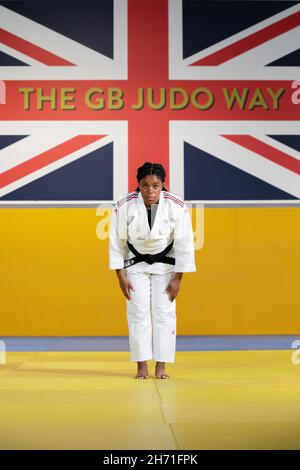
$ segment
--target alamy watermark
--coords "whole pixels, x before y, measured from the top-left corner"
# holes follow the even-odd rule
[[[2,80],[0,80],[0,104],[6,104],[6,85],[4,81]]]
[[[176,224],[176,230],[174,230],[174,240],[182,237],[184,233],[185,225],[191,223],[194,239],[194,246],[195,250],[201,250],[204,246],[204,204],[186,202],[185,205],[189,212],[189,218],[184,217],[179,224],[172,220],[164,217],[160,220],[161,226],[159,229],[163,235],[164,225],[165,223],[167,229],[168,223],[175,228]],[[134,217],[131,211],[130,205],[125,202],[122,206],[122,212],[125,217],[119,217],[118,220],[117,234],[110,233],[111,219],[115,206],[111,208],[103,208],[103,206],[98,206],[96,210],[96,216],[100,218],[96,227],[96,236],[102,241],[114,236],[123,239],[127,239],[128,231],[127,221],[130,219],[132,222]],[[152,215],[155,222],[155,208],[153,207]],[[137,229],[139,230],[140,222],[136,220]],[[134,239],[134,234],[131,234],[131,239]],[[139,238],[138,233],[135,237]],[[152,206],[157,206],[157,204],[153,204]]]
[[[6,363],[6,345],[4,341],[2,340],[0,340],[0,365],[5,365]]]
[[[296,365],[300,364],[300,340],[294,340],[291,345],[291,348],[296,350],[292,352],[291,359],[292,364]]]

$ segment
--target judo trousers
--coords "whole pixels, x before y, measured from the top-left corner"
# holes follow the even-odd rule
[[[130,290],[131,296],[131,300],[126,299],[127,305],[127,317],[129,333],[129,339],[131,355],[131,361],[144,361],[152,359],[161,362],[174,362],[175,358],[176,338],[176,299],[171,302],[168,295],[165,291],[174,272],[158,274],[127,271],[127,276],[135,290]]]

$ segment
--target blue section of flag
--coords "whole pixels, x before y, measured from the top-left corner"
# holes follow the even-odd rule
[[[287,200],[297,200],[297,198],[289,194],[234,166],[219,159],[208,153],[189,144],[184,143],[184,185],[185,189],[184,200],[191,200],[278,200],[282,199]]]
[[[267,137],[269,137],[280,142],[285,145],[296,150],[300,152],[300,135],[270,135]]]
[[[295,67],[299,67],[300,61],[300,49],[296,50],[291,53],[272,62],[266,65],[269,66],[274,66]]]
[[[4,53],[5,52],[0,51],[0,66],[27,66],[29,65],[9,55]]]
[[[113,59],[113,0],[102,0],[98,2],[91,0],[75,0],[71,2],[63,0],[52,1],[46,0],[34,1],[12,1],[1,2],[0,4],[69,38]],[[17,29],[14,34],[18,35]]]
[[[292,6],[300,2],[284,1],[221,1],[183,0],[183,58],[188,57],[243,30]]]
[[[51,200],[63,201],[73,200],[81,201],[96,200],[113,200],[113,144],[111,143],[84,156],[18,189],[0,198],[0,200],[46,200]]]
[[[0,135],[0,150],[11,145],[24,138],[28,136],[24,135]]]

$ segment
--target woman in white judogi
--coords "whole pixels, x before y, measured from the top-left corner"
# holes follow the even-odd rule
[[[109,246],[109,268],[116,270],[120,286],[126,298],[131,360],[137,362],[138,366],[136,378],[148,378],[147,360],[154,359],[156,363],[155,378],[170,378],[165,370],[165,362],[174,362],[176,338],[176,298],[178,294],[183,273],[196,271],[194,256],[194,240],[189,211],[183,200],[174,194],[167,191],[163,185],[166,175],[162,165],[147,162],[138,169],[137,178],[139,185],[136,191],[127,194],[118,200],[112,212]]]

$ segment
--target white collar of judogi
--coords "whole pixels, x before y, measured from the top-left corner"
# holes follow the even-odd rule
[[[150,229],[148,219],[147,208],[144,202],[141,192],[138,193],[137,205],[138,207],[139,215],[141,226],[142,235],[151,239],[160,238],[159,233],[160,221],[162,213],[162,208],[164,201],[163,194],[161,190],[159,202],[158,200],[156,213],[153,225],[151,231]]]

